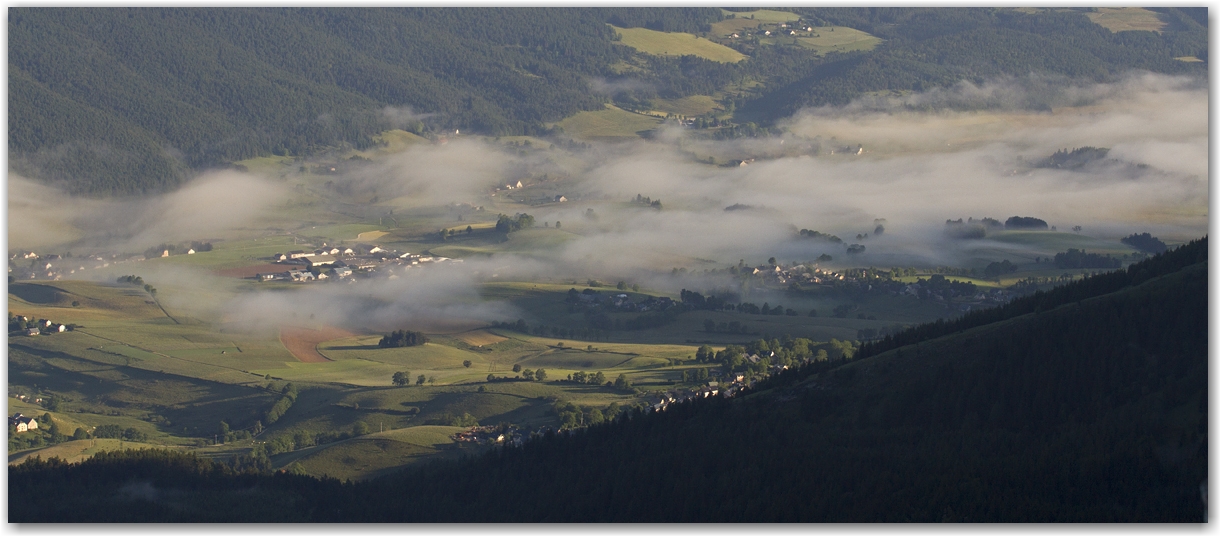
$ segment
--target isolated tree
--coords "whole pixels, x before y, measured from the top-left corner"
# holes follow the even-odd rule
[[[626,283],[624,282],[626,281],[619,281],[615,287],[619,290],[625,290],[628,288]]]
[[[82,440],[88,438],[88,434],[82,427],[78,427],[75,431],[72,437],[73,440]]]
[[[514,364],[512,368],[513,373],[517,373],[521,372],[522,368],[520,364]]]
[[[535,377],[537,381],[542,382],[546,380],[547,376],[546,371],[540,367],[535,373]]]
[[[776,265],[776,258],[774,257],[770,257],[768,260],[768,264],[771,265]]]
[[[473,232],[472,226],[468,225],[465,230],[466,233],[469,234]]]
[[[491,382],[495,380],[496,378],[497,377],[493,374],[491,374],[489,373],[486,378],[486,379],[487,382]]]
[[[368,424],[362,421],[357,421],[352,428],[352,434],[355,436],[361,436],[370,433],[370,428]]]
[[[535,378],[535,372],[529,369],[525,369],[522,373],[523,378],[528,381],[533,381]]]
[[[399,386],[404,386],[408,385],[410,376],[409,372],[402,371],[394,373],[392,379],[394,385]]]
[[[425,375],[421,374],[417,377],[416,381],[416,385],[423,385],[427,380]]]
[[[557,229],[561,228],[561,222],[557,220],[556,223],[555,228]]]
[[[464,360],[463,363],[462,363],[465,368],[470,368],[472,365],[472,361],[470,360]]]
[[[428,381],[428,382],[430,385],[434,385],[436,381],[436,377],[433,375],[434,376],[429,376]]]

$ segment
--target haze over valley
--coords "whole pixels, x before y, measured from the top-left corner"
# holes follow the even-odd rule
[[[744,444],[691,460],[734,466],[744,451],[788,448],[737,428],[739,417],[809,435],[837,468],[856,467],[872,432],[884,446],[908,433],[928,438],[916,452],[883,455],[894,474],[951,459],[956,437],[981,453],[1013,434],[1041,430],[1036,449],[1055,449],[1084,437],[1121,437],[1091,460],[1145,459],[1127,485],[1059,497],[1080,507],[1064,510],[904,497],[897,511],[883,514],[863,498],[850,506],[706,512],[693,503],[662,514],[632,503],[604,512],[591,505],[526,513],[497,497],[466,518],[453,512],[447,491],[416,497],[431,513],[377,503],[355,517],[368,521],[1187,520],[1198,508],[1106,509],[1156,488],[1184,503],[1206,462],[1206,359],[1206,329],[1170,316],[1120,330],[1176,300],[1193,312],[1192,289],[1206,280],[1209,180],[1206,14],[1184,9],[612,9],[207,9],[15,9],[9,16],[12,62],[8,192],[10,465],[55,456],[73,462],[135,446],[141,464],[189,453],[234,474],[287,474],[321,490],[329,477],[363,483],[349,493],[386,497],[476,469],[501,486],[525,485],[509,458],[565,460],[576,444],[663,441],[712,416]],[[49,503],[25,505],[61,520],[236,521],[163,495],[154,511],[128,515],[128,496],[92,496],[77,514]],[[847,480],[812,465],[827,485],[775,484],[822,500]],[[997,494],[1014,503],[1043,484],[997,477]],[[248,514],[269,521],[329,520],[292,508]],[[1075,328],[1083,339],[1048,351],[1011,341],[1054,340]],[[994,476],[997,460],[973,453],[961,470]],[[47,50],[92,50],[95,61],[62,62]],[[1046,470],[1077,461],[1071,449],[1059,458],[1021,461]],[[45,467],[31,461],[18,473],[31,491]],[[500,18],[505,28],[484,36],[462,28]],[[259,27],[300,49],[294,53],[250,32]],[[93,81],[93,95],[74,90],[66,71]],[[156,43],[168,31],[188,36],[176,51]],[[99,26],[73,35],[62,29],[84,20]],[[174,75],[170,57],[201,72]],[[123,50],[163,51],[137,62]],[[1102,301],[1132,315],[1106,318]],[[193,490],[162,478],[153,488]],[[224,493],[197,504],[229,505]],[[120,104],[137,95],[143,112]],[[93,463],[126,463],[111,453]]]

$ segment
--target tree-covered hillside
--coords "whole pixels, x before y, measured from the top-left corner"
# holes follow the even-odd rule
[[[968,80],[978,83],[1000,75],[1025,76],[1031,73],[1064,76],[1079,82],[1105,81],[1132,69],[1166,73],[1206,73],[1206,63],[1186,63],[1173,58],[1194,55],[1206,58],[1207,29],[1186,12],[1166,7],[1160,17],[1171,22],[1163,32],[1137,31],[1112,32],[1092,22],[1083,10],[1047,10],[1031,13],[995,8],[811,8],[794,10],[808,19],[825,25],[843,25],[866,31],[886,40],[873,51],[836,54],[808,75],[772,90],[748,103],[743,109],[767,120],[789,115],[804,106],[841,105],[864,93],[880,91],[925,90]]]
[[[799,45],[730,43],[750,58],[731,65],[693,56],[671,57],[644,54],[617,42],[611,25],[693,33],[711,39],[710,25],[724,18],[719,8],[616,8],[10,8],[9,13],[9,165],[17,171],[90,195],[127,194],[173,189],[197,170],[261,155],[310,155],[331,147],[367,147],[376,133],[389,129],[457,129],[482,134],[544,134],[550,124],[584,110],[598,110],[607,99],[633,104],[650,98],[716,95],[739,122],[770,123],[808,105],[843,104],[862,94],[886,90],[920,90],[1001,75],[1047,74],[1089,81],[1107,80],[1132,69],[1169,73],[1206,73],[1206,62],[1185,63],[1172,58],[1194,55],[1206,60],[1206,20],[1193,10],[1159,9],[1168,26],[1160,33],[1144,31],[1109,32],[1078,11],[1048,10],[1030,13],[998,8],[793,8],[808,24],[849,26],[883,39],[876,50],[823,54]],[[626,81],[618,91],[592,92],[593,80]]]
[[[320,147],[344,144],[367,146],[372,135],[392,127],[412,128],[381,112],[384,106],[408,107],[437,128],[465,128],[485,134],[539,133],[546,123],[602,105],[588,90],[586,76],[611,76],[608,66],[630,52],[614,42],[606,20],[668,28],[715,20],[718,10],[528,9],[311,9],[11,8],[9,14],[9,111],[10,153],[18,168],[44,178],[67,182],[75,192],[132,193],[170,188],[184,180],[187,170],[267,154],[308,154]]]
[[[833,365],[815,364],[769,381],[733,401],[716,398],[674,405],[659,413],[634,413],[571,434],[551,435],[475,459],[438,463],[364,483],[346,484],[294,475],[239,474],[229,467],[180,454],[153,452],[102,455],[77,465],[36,461],[9,469],[10,521],[572,521],[697,522],[734,521],[1199,522],[1204,515],[1199,486],[1207,476],[1207,238],[1131,266],[1118,278],[1097,277],[1019,300],[1005,312],[947,329],[916,331],[909,344]]]

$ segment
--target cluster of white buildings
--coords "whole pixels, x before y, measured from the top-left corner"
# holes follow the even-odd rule
[[[108,268],[113,264],[129,262],[133,260],[143,260],[142,256],[135,254],[97,254],[80,257],[69,257],[56,254],[40,255],[32,251],[17,251],[11,255],[8,269],[9,275],[13,276],[15,280],[61,280],[64,276],[92,269]]]
[[[356,275],[369,276],[382,274],[392,279],[397,277],[396,272],[447,262],[463,262],[445,257],[391,250],[372,244],[358,244],[353,246],[327,246],[311,251],[299,250],[273,254],[272,259],[278,264],[286,265],[287,269],[283,271],[260,273],[254,277],[260,281],[282,281],[307,282],[331,279],[352,281]]]

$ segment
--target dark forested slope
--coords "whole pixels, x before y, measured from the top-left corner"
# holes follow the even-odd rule
[[[94,195],[140,193],[174,188],[194,170],[260,155],[307,155],[332,146],[366,147],[377,132],[402,125],[401,114],[384,115],[384,107],[410,108],[435,129],[459,128],[483,134],[541,134],[548,124],[582,110],[598,109],[606,98],[590,92],[589,80],[632,78],[637,98],[716,94],[735,82],[761,81],[754,90],[726,95],[743,120],[768,123],[808,105],[843,104],[864,93],[885,90],[919,90],[1002,75],[1022,77],[1034,73],[1101,81],[1133,69],[1170,73],[1206,73],[1206,63],[1175,62],[1174,57],[1194,54],[1206,59],[1206,19],[1196,11],[1158,8],[1168,25],[1163,32],[1108,32],[1077,11],[1026,13],[996,8],[794,8],[812,24],[844,25],[870,32],[885,40],[875,51],[822,55],[799,45],[738,46],[751,57],[735,65],[689,56],[677,58],[644,55],[616,42],[608,23],[666,31],[705,32],[723,16],[718,8],[504,8],[451,8],[9,8],[9,160],[14,170]],[[618,73],[622,60],[631,60],[639,69]]]
[[[614,42],[605,20],[618,12],[586,9],[309,9],[13,8],[9,10],[10,116],[10,153],[21,169],[42,177],[67,181],[76,192],[127,193],[170,188],[184,179],[184,170],[266,154],[308,154],[319,146],[368,145],[371,135],[394,126],[380,111],[386,105],[412,108],[440,127],[461,127],[491,134],[538,132],[546,122],[601,105],[587,90],[584,75],[609,75],[608,65],[629,51]],[[699,20],[697,9],[675,11],[689,20]]]
[[[1198,489],[1207,472],[1207,287],[1206,238],[1136,265],[1123,282],[1073,283],[1052,296],[1024,298],[1038,305],[1030,312],[1002,315],[867,357],[782,378],[736,400],[711,399],[673,406],[663,413],[636,414],[568,435],[546,437],[473,460],[440,463],[357,485],[288,475],[240,475],[218,465],[170,453],[109,454],[77,465],[33,462],[9,469],[10,521],[168,520],[463,521],[1091,521],[1199,522],[1204,512]]]

